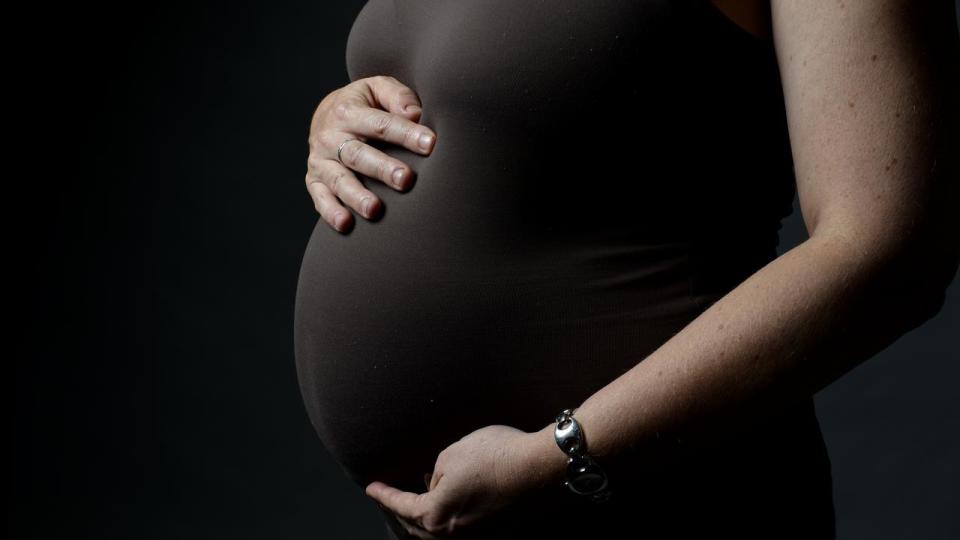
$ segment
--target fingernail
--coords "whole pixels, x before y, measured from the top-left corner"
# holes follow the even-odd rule
[[[404,176],[404,171],[402,168],[398,168],[393,172],[392,176],[394,183],[397,187],[400,187]]]
[[[419,140],[419,144],[422,149],[427,150],[430,146],[433,141],[433,137],[431,134],[425,133],[420,136]]]
[[[369,196],[364,198],[361,202],[361,210],[364,216],[365,217],[369,217],[370,211],[370,207],[371,199]]]
[[[334,224],[334,227],[338,230],[342,228],[343,219],[343,214],[338,212],[339,213],[335,213],[333,220]]]
[[[416,112],[422,109],[418,106],[414,104],[407,104],[404,108],[405,112]]]

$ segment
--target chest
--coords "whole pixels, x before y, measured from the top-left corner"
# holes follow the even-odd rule
[[[522,107],[532,112],[583,104],[599,99],[628,98],[641,93],[649,97],[681,87],[693,63],[704,61],[709,38],[696,23],[698,13],[692,1],[652,0],[629,2],[606,0],[540,0],[519,2],[515,0],[369,0],[357,16],[347,41],[347,70],[351,80],[387,73],[416,89],[424,103],[436,108],[481,108]]]

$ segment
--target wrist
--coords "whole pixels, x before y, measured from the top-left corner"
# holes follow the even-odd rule
[[[558,446],[554,437],[555,424],[552,423],[537,431],[528,433],[525,454],[526,458],[525,462],[536,487],[561,490],[566,473],[566,468],[569,458]]]

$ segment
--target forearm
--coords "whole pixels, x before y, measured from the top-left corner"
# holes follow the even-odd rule
[[[850,370],[939,309],[936,291],[929,294],[908,284],[912,281],[894,263],[880,263],[845,241],[827,235],[812,238],[768,264],[727,294],[645,359],[582,402],[575,415],[584,427],[589,452],[616,471],[625,456],[635,463],[646,454],[655,468],[658,459],[669,458],[671,452],[691,450],[742,430],[776,413],[780,408],[812,394]],[[532,456],[545,479],[562,479],[565,459],[553,440],[553,423],[532,434]]]

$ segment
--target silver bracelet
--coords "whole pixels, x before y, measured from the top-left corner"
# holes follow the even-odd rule
[[[578,421],[572,417],[577,408],[564,410],[556,418],[557,423],[554,434],[556,442],[562,451],[569,456],[564,484],[574,493],[580,496],[588,497],[591,501],[599,503],[608,501],[612,494],[607,476],[602,469],[587,453],[586,440],[582,429]]]

